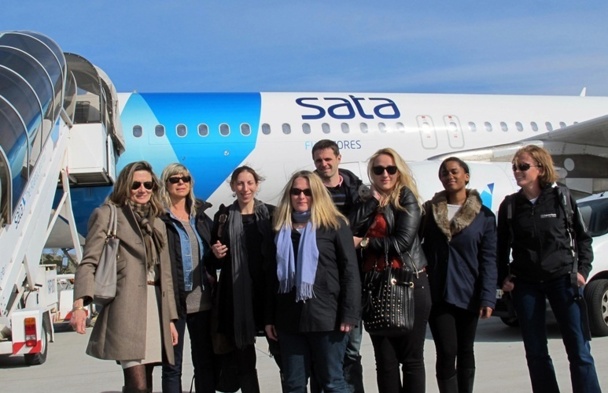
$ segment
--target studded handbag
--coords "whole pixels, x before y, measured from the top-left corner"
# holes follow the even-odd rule
[[[385,247],[386,264],[384,270],[377,270],[375,265],[369,272],[364,273],[363,284],[363,312],[362,317],[365,329],[372,335],[396,336],[404,334],[412,330],[414,322],[414,271],[405,265],[399,268],[392,267],[388,257],[388,247]]]

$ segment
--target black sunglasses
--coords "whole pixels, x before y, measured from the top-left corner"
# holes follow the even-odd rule
[[[144,188],[148,190],[152,190],[154,187],[154,182],[152,181],[141,182],[139,181],[134,181],[132,184],[131,189],[134,190],[138,190],[141,186],[143,183]]]
[[[295,196],[299,196],[301,193],[305,193],[303,194],[308,197],[312,197],[312,192],[310,188],[306,189],[292,188],[290,190],[290,194]]]
[[[381,175],[383,174],[385,170],[390,175],[395,175],[398,169],[396,166],[389,166],[385,167],[381,166],[374,166],[373,165],[372,170],[375,175]]]
[[[528,170],[532,167],[540,167],[540,165],[537,166],[529,164],[530,163],[520,163],[516,164],[513,164],[512,167],[513,172],[515,172],[517,170],[524,172]]]
[[[168,178],[168,182],[172,184],[176,184],[180,182],[180,180],[184,182],[185,183],[190,183],[191,179],[191,176],[183,176],[181,177],[170,177]]]

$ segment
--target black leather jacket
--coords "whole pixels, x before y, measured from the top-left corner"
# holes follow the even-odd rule
[[[418,230],[421,219],[421,209],[415,196],[407,187],[402,187],[399,204],[407,210],[399,210],[391,205],[381,208],[387,221],[389,237],[383,238],[370,238],[367,248],[383,255],[387,250],[390,256],[399,256],[397,246],[402,254],[409,255],[417,271],[422,270],[427,264],[418,235]],[[355,206],[349,218],[354,236],[359,237],[364,237],[369,227],[373,222],[374,217],[379,208],[379,201],[374,198],[370,198]]]

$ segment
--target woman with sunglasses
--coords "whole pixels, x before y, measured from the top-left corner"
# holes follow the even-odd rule
[[[383,148],[374,153],[368,162],[368,175],[371,181],[371,194],[369,198],[358,205],[351,216],[351,225],[355,238],[355,243],[361,250],[363,264],[362,268],[363,274],[374,269],[381,271],[387,267],[413,269],[415,317],[412,331],[400,335],[390,336],[378,334],[370,334],[374,350],[376,364],[378,389],[380,393],[397,393],[401,392],[420,393],[425,391],[425,369],[423,353],[427,322],[431,304],[427,275],[425,270],[426,262],[418,237],[418,231],[421,218],[421,207],[417,188],[408,166],[398,153],[390,148]],[[401,364],[403,378],[401,378],[399,370]]]
[[[432,304],[429,322],[436,348],[436,377],[440,393],[472,393],[475,373],[474,341],[479,318],[485,319],[491,317],[496,301],[497,266],[496,261],[496,219],[491,210],[484,206],[476,190],[467,189],[470,177],[468,164],[456,157],[449,157],[442,162],[439,168],[439,177],[444,189],[423,205],[425,213],[421,227],[422,244],[428,264]]]
[[[504,292],[510,292],[515,308],[524,344],[533,392],[553,393],[560,391],[552,361],[548,351],[545,321],[546,299],[550,304],[561,332],[570,364],[572,392],[600,392],[598,380],[593,358],[590,352],[590,336],[586,319],[586,308],[583,300],[583,289],[590,271],[593,258],[592,239],[588,234],[575,202],[563,186],[557,187],[558,176],[549,152],[541,147],[529,145],[518,150],[513,159],[513,173],[520,190],[506,198],[500,205],[498,216],[498,248],[499,278]]]
[[[124,379],[123,393],[152,392],[152,372],[155,365],[161,364],[163,350],[169,363],[174,363],[173,347],[178,341],[178,334],[174,324],[177,314],[173,291],[173,284],[165,225],[159,217],[163,210],[159,195],[159,182],[148,162],[141,161],[128,164],[120,173],[106,203],[94,210],[90,219],[83,258],[76,270],[73,311],[71,323],[78,333],[84,334],[87,316],[84,307],[91,303],[95,290],[94,276],[104,245],[110,220],[110,204],[116,205],[117,221],[117,236],[120,241],[117,257],[117,289],[115,299],[101,310],[94,326],[86,352],[93,357],[116,361],[122,366]]]
[[[214,334],[225,339],[226,347],[215,351],[230,352],[230,358],[236,361],[238,384],[243,393],[260,392],[256,367],[256,351],[255,346],[256,336],[264,335],[264,307],[267,288],[266,271],[274,262],[275,255],[271,222],[274,206],[268,205],[255,198],[262,178],[255,170],[247,166],[241,166],[232,173],[229,185],[237,198],[229,207],[221,206],[215,216],[212,233],[212,251],[210,262],[221,271],[217,292],[217,329]]]
[[[161,195],[165,208],[165,213],[162,218],[166,225],[169,251],[170,256],[177,309],[179,317],[175,324],[179,337],[179,342],[174,348],[175,364],[163,363],[162,386],[163,393],[182,392],[182,373],[184,334],[187,325],[190,338],[190,349],[194,371],[195,392],[211,393],[215,392],[214,375],[214,356],[211,339],[211,310],[212,306],[211,289],[214,282],[213,271],[208,272],[203,260],[204,253],[210,250],[212,220],[204,213],[211,205],[204,201],[195,199],[194,190],[194,180],[188,169],[182,164],[174,163],[168,165],[161,174]]]
[[[266,327],[268,338],[279,341],[284,381],[283,392],[305,392],[312,367],[320,389],[327,393],[349,391],[343,376],[343,362],[349,333],[359,320],[361,289],[356,257],[351,232],[345,218],[336,208],[320,177],[309,171],[300,171],[293,175],[285,187],[274,217],[273,226],[276,233],[276,264],[272,270],[273,285],[269,286],[268,308],[269,316]]]

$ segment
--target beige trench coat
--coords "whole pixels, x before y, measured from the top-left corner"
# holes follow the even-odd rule
[[[114,360],[126,360],[143,359],[145,355],[147,295],[147,271],[145,259],[145,248],[143,237],[134,215],[128,206],[117,207],[117,235],[120,241],[117,259],[117,294],[113,302],[103,308],[98,316],[90,338],[86,353],[96,358]],[[89,220],[87,235],[83,258],[76,271],[74,299],[83,298],[85,305],[91,302],[95,290],[94,276],[105,240],[110,217],[110,207],[105,204],[95,209]],[[162,233],[165,246],[160,255],[160,286],[162,302],[161,312],[163,344],[168,361],[173,365],[174,355],[170,331],[170,321],[177,319],[177,315],[171,274],[170,259],[167,246],[166,229],[164,222],[158,217],[153,226]]]

